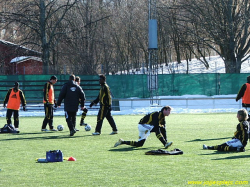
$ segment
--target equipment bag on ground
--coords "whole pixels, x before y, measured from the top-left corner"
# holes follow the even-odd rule
[[[63,160],[63,152],[62,154],[61,150],[53,150],[51,151],[52,150],[46,152],[46,160],[49,162],[62,162]]]
[[[19,130],[18,132],[12,124],[5,124],[3,128],[0,128],[0,133],[19,133]]]

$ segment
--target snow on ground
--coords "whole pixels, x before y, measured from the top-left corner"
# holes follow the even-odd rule
[[[196,59],[192,59],[188,64],[189,64],[189,73],[225,73],[225,65],[221,57],[217,56],[212,56],[206,58],[209,64],[209,68],[207,70],[201,62]],[[170,67],[174,68],[176,73],[186,73],[187,67],[187,63],[186,61],[182,61],[181,65],[176,62],[170,63],[169,67],[172,68]],[[250,59],[249,59],[242,63],[241,72],[242,73],[249,73],[250,71]],[[157,72],[160,73],[160,70]]]
[[[119,101],[119,105],[120,111],[112,111],[112,115],[144,115],[154,111],[159,111],[164,106],[169,105],[173,108],[172,113],[236,113],[241,107],[241,100],[237,102],[235,100],[236,95],[223,95],[215,96],[189,95],[185,95],[183,96],[163,96],[159,97],[161,103],[150,104],[150,99],[140,99],[136,98]],[[20,110],[19,116],[44,116],[43,104],[37,104],[27,106],[28,111],[24,111]],[[57,109],[54,113],[55,116],[64,116],[63,105],[61,108]],[[87,115],[97,115],[99,106],[94,110],[90,108]],[[3,107],[0,107],[0,117],[5,117],[6,113],[6,109],[3,109]],[[82,111],[79,110],[77,115],[81,115]]]
[[[188,73],[225,73],[225,65],[221,57],[217,56],[211,56],[206,58],[208,62],[210,68],[206,69],[203,63],[196,59],[192,59],[192,60],[188,62]],[[169,63],[167,67],[165,64],[161,64],[161,65],[158,70],[158,74],[172,74],[173,72],[178,74],[179,73],[186,73],[187,69],[187,64],[186,60],[182,60],[180,64],[176,62]],[[250,73],[250,59],[249,59],[242,63],[241,72],[242,73]],[[134,69],[130,70],[130,74],[134,73],[137,74],[142,74],[146,73],[146,69],[147,68],[143,67],[138,70]],[[125,73],[126,75],[127,71],[125,71],[124,70],[123,74]],[[116,73],[120,75],[120,72]]]

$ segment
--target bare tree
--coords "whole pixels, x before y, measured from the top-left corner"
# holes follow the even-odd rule
[[[48,67],[56,69],[58,73],[66,73],[90,74],[103,73],[107,74],[116,72],[138,68],[147,65],[148,58],[147,55],[147,0],[140,1],[138,0],[132,1],[128,0],[120,1],[116,1],[112,0],[108,1],[100,0],[98,2],[94,0],[70,0],[62,2],[58,0],[33,0],[18,0],[1,1],[9,6],[7,12],[2,11],[2,15],[7,21],[5,27],[10,29],[14,27],[18,28],[17,38],[12,37],[12,41],[43,52],[44,69],[44,73],[48,73]]]
[[[64,35],[60,31],[60,27],[63,20],[68,11],[76,4],[77,0],[69,0],[62,2],[58,0],[17,0],[8,0],[7,2],[9,7],[11,7],[10,11],[6,11],[2,13],[8,25],[15,24],[22,31],[23,39],[21,44],[26,45],[32,46],[36,46],[42,50],[42,58],[44,66],[44,74],[47,74],[49,71],[49,65],[51,64],[50,57],[50,53],[53,48],[52,43],[53,43],[57,35]]]
[[[125,1],[119,4],[114,11],[114,15],[112,18],[112,29],[111,34],[112,38],[111,39],[115,49],[114,59],[116,60],[117,65],[118,69],[115,71],[120,70],[121,72],[126,70],[127,72],[131,69],[141,68],[142,64],[147,64],[148,60],[147,43],[148,38],[147,27],[147,17],[148,19],[147,10],[147,1]]]
[[[74,8],[70,10],[68,14],[65,18],[64,24],[67,25],[65,28],[69,28],[67,32],[65,40],[61,40],[60,50],[59,51],[61,59],[61,63],[67,62],[66,66],[70,66],[75,67],[74,72],[79,74],[95,74],[99,71],[100,74],[101,65],[109,61],[109,54],[112,50],[112,47],[110,47],[109,24],[109,20],[112,15],[107,9],[108,4],[101,1],[97,4],[94,0],[79,1]]]
[[[207,1],[199,0],[187,0],[178,2],[180,3],[173,8],[180,10],[185,13],[178,17],[178,24],[191,36],[192,40],[185,42],[190,44],[193,43],[196,47],[196,53],[198,57],[204,52],[207,47],[215,51],[221,56],[225,63],[226,73],[240,73],[241,65],[245,60],[249,58],[250,46],[250,26],[249,22],[250,16],[250,4],[248,0],[205,0]],[[204,62],[205,58],[203,58]]]

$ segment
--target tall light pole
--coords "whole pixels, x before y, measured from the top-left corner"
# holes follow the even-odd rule
[[[152,104],[154,104],[154,101],[158,101],[158,100],[154,100],[156,99],[154,98],[158,96],[158,67],[157,69],[158,62],[157,64],[158,58],[158,49],[157,30],[157,23],[156,4],[156,0],[149,0],[149,3],[148,8],[149,6],[148,15],[148,46],[149,62],[148,81],[148,89],[150,92],[151,105]],[[159,104],[158,102],[156,103]]]

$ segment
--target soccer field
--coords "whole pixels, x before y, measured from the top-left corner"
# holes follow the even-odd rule
[[[105,119],[101,136],[92,136],[96,122],[96,116],[87,116],[85,122],[89,123],[92,127],[91,132],[86,132],[83,127],[79,127],[80,116],[77,117],[77,128],[81,130],[72,137],[69,136],[69,131],[63,116],[58,116],[54,117],[54,127],[62,123],[65,127],[64,131],[58,132],[40,132],[43,117],[20,117],[20,134],[0,134],[0,150],[1,154],[0,167],[0,186],[9,187],[15,186],[46,187],[103,186],[101,187],[120,186],[156,187],[163,186],[243,186],[249,186],[250,177],[249,172],[250,164],[249,160],[250,156],[249,143],[246,148],[246,152],[238,153],[226,153],[208,150],[202,150],[202,144],[213,145],[221,144],[232,138],[234,132],[238,123],[235,113],[218,114],[172,114],[166,118],[168,140],[175,142],[169,149],[179,148],[185,153],[182,155],[161,156],[145,155],[146,151],[164,148],[153,132],[149,137],[142,148],[133,148],[126,145],[121,145],[114,149],[113,145],[120,138],[127,140],[138,140],[138,134],[137,125],[142,115],[134,115],[114,116],[119,132],[117,135],[109,135],[111,128]],[[49,163],[37,163],[35,158],[45,158],[48,150],[62,150],[64,157],[75,157],[76,161],[68,161]],[[1,127],[7,122],[3,116],[0,120]]]

